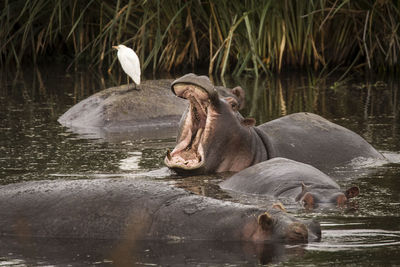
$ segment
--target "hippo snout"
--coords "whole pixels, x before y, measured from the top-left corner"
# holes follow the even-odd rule
[[[294,222],[288,226],[287,232],[285,236],[286,236],[286,241],[291,242],[297,242],[306,243],[308,240],[308,230],[305,224],[298,222]]]
[[[214,86],[211,82],[207,76],[198,76],[192,73],[189,73],[176,80],[172,82],[171,87],[172,92],[177,96],[185,98],[180,93],[179,87],[177,87],[177,85],[184,84],[194,85],[195,86],[202,89],[206,93],[207,93],[209,98],[212,99],[218,98],[218,94]]]
[[[319,223],[313,220],[303,220],[294,218],[285,212],[275,208],[275,211],[271,211],[271,213],[266,212],[258,216],[257,226],[252,235],[252,241],[258,242],[275,240],[282,241],[286,243],[306,243],[309,241],[316,241],[321,239],[321,228]]]
[[[281,230],[285,229],[281,233],[283,236],[283,240],[288,243],[306,243],[309,241],[316,241],[320,240],[321,236],[321,228],[319,223],[313,220],[295,220],[287,224],[288,225]]]
[[[321,238],[321,228],[320,223],[312,219],[310,220],[303,221],[308,230],[308,241],[319,241]]]
[[[322,207],[326,206],[335,205],[338,207],[342,207],[346,205],[348,201],[348,197],[345,193],[339,192],[325,192],[325,194],[314,192],[306,192],[302,198],[301,199],[302,205],[303,203],[304,208],[309,209],[313,209],[318,207]]]

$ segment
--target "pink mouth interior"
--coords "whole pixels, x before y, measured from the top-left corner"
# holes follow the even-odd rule
[[[167,154],[165,161],[167,166],[171,167],[188,169],[197,168],[202,164],[203,156],[203,150],[201,146],[205,132],[208,112],[209,102],[208,94],[202,89],[194,85],[180,84],[174,87],[176,95],[189,100],[190,104],[189,111],[185,120],[183,123],[183,127],[181,131],[181,135],[176,146],[172,152]]]

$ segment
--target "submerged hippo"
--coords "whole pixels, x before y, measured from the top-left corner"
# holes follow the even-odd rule
[[[320,228],[318,223],[311,221],[302,221],[276,209],[266,211],[256,207],[229,202],[191,194],[184,190],[170,186],[166,183],[144,180],[137,178],[133,179],[60,180],[56,181],[38,181],[0,186],[0,235],[17,236],[21,238],[32,237],[48,237],[98,239],[151,240],[240,240],[258,242],[267,241],[306,242],[310,239],[318,239],[320,235]]]
[[[250,194],[259,194],[272,196],[278,198],[288,198],[302,203],[306,209],[310,209],[322,204],[334,204],[338,206],[342,206],[351,198],[359,195],[359,188],[355,186],[350,188],[344,192],[341,191],[339,185],[328,176],[322,172],[310,165],[294,161],[289,159],[277,157],[267,161],[259,163],[237,173],[220,184],[221,189]]]
[[[345,128],[330,122],[319,116],[311,113],[295,113],[254,127],[255,120],[243,118],[238,111],[240,104],[234,97],[221,98],[207,76],[197,76],[193,74],[188,74],[172,82],[172,91],[176,96],[189,100],[189,107],[182,117],[178,134],[176,147],[165,157],[165,164],[170,168],[180,173],[207,173],[229,171],[239,171],[257,163],[276,157],[284,157],[312,165],[322,170],[330,170],[334,167],[348,163],[353,159],[359,157],[383,159],[383,156],[361,137],[355,133]]]

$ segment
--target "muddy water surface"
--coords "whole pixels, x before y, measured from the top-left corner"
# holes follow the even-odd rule
[[[353,172],[346,167],[340,168],[331,173],[343,188],[355,184],[361,188],[361,194],[345,209],[325,209],[308,212],[298,205],[282,199],[289,212],[303,218],[315,218],[320,221],[323,229],[321,241],[304,245],[257,245],[256,249],[246,249],[243,244],[206,242],[145,242],[134,247],[129,247],[109,241],[42,239],[33,240],[23,248],[16,241],[5,238],[0,238],[0,266],[51,265],[59,266],[116,265],[128,264],[149,265],[229,265],[238,266],[271,263],[284,266],[323,265],[400,265],[400,92],[398,80],[380,79],[359,82],[354,79],[339,84],[333,79],[319,79],[310,75],[287,74],[279,78],[231,80],[227,81],[227,86],[241,84],[246,90],[247,96],[244,114],[255,118],[260,123],[288,114],[301,111],[313,112],[355,131],[371,143],[389,159],[389,163],[358,159],[353,162]],[[230,174],[179,178],[164,167],[163,160],[166,150],[173,147],[175,142],[173,132],[168,139],[133,140],[126,135],[77,134],[58,124],[57,118],[74,104],[97,91],[116,84],[116,79],[91,72],[76,72],[66,74],[61,66],[48,69],[33,69],[17,75],[13,73],[1,73],[0,96],[0,184],[47,179],[93,179],[106,177],[134,179],[145,175],[149,179],[162,180],[194,192],[212,197],[262,205],[270,203],[269,199],[231,195],[219,190],[217,184]],[[224,81],[215,81],[220,85]]]

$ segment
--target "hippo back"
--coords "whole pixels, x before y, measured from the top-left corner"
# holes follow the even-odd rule
[[[225,190],[229,190],[242,193],[268,195],[276,197],[285,197],[296,196],[301,193],[302,183],[308,186],[329,189],[335,189],[340,190],[338,184],[325,174],[317,169],[309,165],[288,159],[278,157],[257,164],[245,169],[242,171],[237,173],[225,181],[220,183],[220,187]]]
[[[365,140],[357,134],[343,127],[329,121],[315,114],[309,113],[295,113],[263,124],[257,127],[257,131],[261,133],[267,148],[269,158],[279,157],[283,157],[309,164],[323,171],[328,171],[337,166],[342,166],[349,163],[354,159],[358,157],[380,159],[385,158],[378,152]]]
[[[109,131],[119,131],[128,132],[136,129],[137,127],[145,125],[156,125],[159,127],[168,124],[172,124],[175,128],[187,106],[187,102],[185,100],[175,97],[170,91],[171,80],[149,80],[143,82],[137,86],[139,90],[133,90],[128,86],[113,87],[101,91],[81,101],[73,106],[62,115],[57,121],[64,126],[74,129],[72,130],[93,128],[106,129]]]

